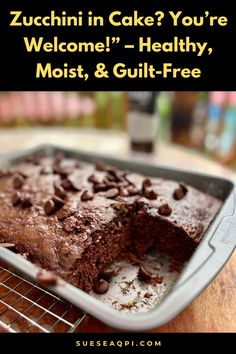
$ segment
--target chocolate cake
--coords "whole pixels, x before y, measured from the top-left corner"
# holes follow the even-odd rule
[[[53,157],[31,156],[7,171],[0,171],[0,242],[13,243],[18,253],[25,254],[31,262],[49,271],[53,272],[72,284],[86,291],[90,291],[102,272],[115,260],[133,254],[139,257],[153,247],[177,260],[185,261],[189,258],[199,243],[221,205],[220,201],[183,183],[157,178],[151,178],[99,163],[95,165],[79,161],[58,154]]]

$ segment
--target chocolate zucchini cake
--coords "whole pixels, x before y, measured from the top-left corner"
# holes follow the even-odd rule
[[[58,275],[72,284],[86,291],[90,291],[99,276],[113,261],[133,254],[139,257],[153,247],[168,254],[176,260],[184,261],[189,258],[202,238],[221,205],[220,201],[183,183],[157,178],[151,178],[99,163],[95,165],[79,161],[58,154],[52,157],[31,156],[7,171],[0,171],[0,242],[14,244],[18,253],[25,254],[31,262]]]

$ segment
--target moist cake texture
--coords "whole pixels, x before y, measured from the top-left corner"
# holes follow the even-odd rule
[[[25,254],[30,261],[43,268],[53,272],[72,284],[86,291],[90,291],[101,272],[115,260],[133,254],[139,257],[153,247],[172,256],[175,260],[186,261],[191,255],[199,243],[221,205],[221,201],[189,186],[182,182],[147,177],[139,174],[121,170],[101,163],[91,164],[65,157],[59,153],[52,157],[32,156],[19,163],[7,171],[0,170],[0,242],[14,243],[18,253]]]

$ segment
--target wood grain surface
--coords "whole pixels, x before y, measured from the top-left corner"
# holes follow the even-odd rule
[[[202,293],[185,309],[175,318],[167,324],[152,331],[153,332],[236,332],[236,252],[235,252],[220,273]],[[66,132],[52,130],[51,135],[52,139],[49,138],[49,131],[43,129],[36,131],[28,130],[26,131],[18,131],[8,130],[0,131],[0,138],[2,142],[1,135],[5,140],[5,144],[1,146],[0,152],[5,152],[19,148],[30,147],[37,144],[50,141],[55,143],[56,137],[58,141],[63,142],[65,146],[82,148],[92,150],[94,146],[99,146],[98,139],[101,139],[101,151],[106,150],[117,155],[127,155],[127,143],[124,136],[105,133],[99,137],[97,133],[93,132],[85,133],[78,131],[75,137],[75,130],[70,134]],[[159,154],[156,158],[156,162],[183,167],[190,166],[199,171],[203,171],[229,177],[235,178],[236,176],[234,172],[203,158],[199,155],[183,149],[169,146],[162,146],[158,148]],[[86,316],[78,327],[77,332],[114,332],[115,330],[103,324],[90,316]],[[112,145],[107,143],[112,140]],[[0,328],[0,332],[5,330]]]

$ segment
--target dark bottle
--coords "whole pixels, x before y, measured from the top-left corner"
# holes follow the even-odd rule
[[[131,91],[127,93],[128,109],[127,120],[130,143],[131,150],[137,152],[152,153],[155,149],[155,144],[157,133],[158,118],[156,111],[156,102],[157,92],[147,91]]]
[[[196,93],[187,91],[182,92],[178,91],[173,93],[172,106],[171,132],[171,138],[172,142],[183,145],[190,146],[191,144],[190,135],[193,119],[193,109],[195,105]]]

